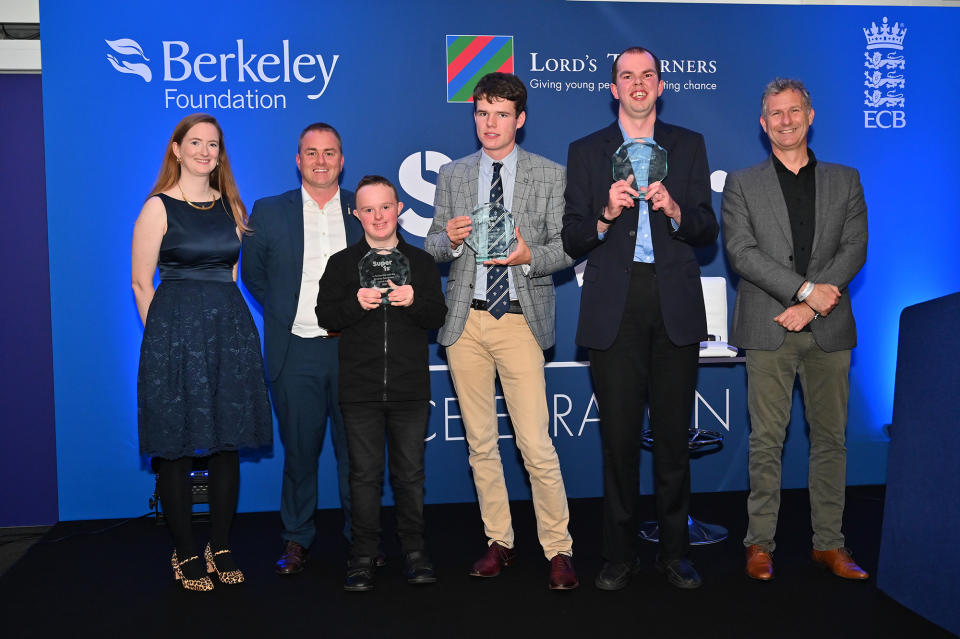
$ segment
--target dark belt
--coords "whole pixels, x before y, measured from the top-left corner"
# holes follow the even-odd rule
[[[318,336],[323,339],[334,338],[341,336],[339,331],[330,331],[328,330],[326,335],[325,335]]]
[[[483,311],[487,310],[487,301],[482,299],[476,299],[476,298],[471,301],[470,308]],[[522,309],[520,303],[516,300],[510,300],[509,309],[505,312],[513,314],[522,314]]]

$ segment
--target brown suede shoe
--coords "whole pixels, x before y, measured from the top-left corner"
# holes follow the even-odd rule
[[[771,553],[763,546],[758,544],[754,544],[746,548],[746,573],[750,578],[761,581],[768,581],[773,579],[773,565]]]
[[[831,570],[833,574],[844,579],[857,580],[865,580],[869,578],[869,574],[861,568],[854,562],[848,549],[842,547],[835,549],[822,551],[818,550],[812,550],[812,556],[813,560],[818,563]]]
[[[284,549],[280,557],[275,564],[275,570],[278,575],[290,575],[298,573],[302,571],[307,559],[307,549],[298,543],[293,541],[287,540],[284,545]]]
[[[478,560],[474,563],[470,572],[470,576],[481,577],[495,577],[499,575],[502,568],[510,565],[514,559],[514,551],[503,546],[496,542],[494,542],[489,545],[485,554]]]
[[[579,584],[575,570],[570,556],[562,554],[556,554],[550,561],[549,589],[554,590],[571,590],[577,588]]]

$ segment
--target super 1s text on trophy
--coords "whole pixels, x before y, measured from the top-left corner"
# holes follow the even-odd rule
[[[396,248],[371,248],[358,263],[361,288],[376,288],[381,290],[381,305],[391,305],[388,296],[391,288],[404,285],[408,282],[410,274],[410,266],[408,258]]]

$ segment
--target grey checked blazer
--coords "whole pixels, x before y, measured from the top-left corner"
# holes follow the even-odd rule
[[[818,161],[815,168],[815,234],[806,278],[794,271],[792,236],[789,215],[772,159],[728,175],[722,196],[722,219],[726,250],[732,267],[742,278],[739,283],[730,342],[745,349],[775,350],[782,344],[786,330],[772,320],[788,306],[805,279],[812,282],[833,284],[841,290],[842,296],[837,306],[828,316],[812,322],[811,329],[817,344],[826,352],[849,349],[856,347],[856,328],[847,287],[865,262],[867,243],[867,212],[858,172],[850,167]]]
[[[518,147],[517,171],[512,202],[509,207],[522,236],[530,247],[531,261],[529,273],[525,275],[521,266],[510,267],[517,295],[526,321],[541,348],[548,349],[555,341],[555,291],[551,274],[571,265],[572,261],[563,251],[560,234],[564,206],[565,170],[562,166]],[[476,274],[475,253],[466,245],[458,258],[453,255],[446,229],[447,222],[453,217],[469,214],[477,205],[480,151],[440,167],[434,204],[435,210],[434,219],[423,246],[440,263],[452,261],[446,288],[447,318],[437,337],[442,346],[452,345],[462,333],[473,297]]]

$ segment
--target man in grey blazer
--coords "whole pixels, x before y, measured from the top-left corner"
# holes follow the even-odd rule
[[[578,583],[572,560],[572,539],[568,530],[569,512],[558,457],[548,430],[543,350],[554,345],[555,296],[552,273],[572,265],[563,250],[560,235],[565,180],[564,167],[516,146],[516,134],[525,122],[526,89],[515,75],[494,72],[480,79],[474,92],[474,119],[482,150],[440,168],[435,199],[435,216],[424,247],[439,262],[451,262],[446,293],[448,315],[437,339],[446,349],[450,370],[464,422],[469,455],[488,544],[487,552],[472,566],[471,576],[494,577],[514,560],[514,538],[507,491],[500,458],[495,379],[499,375],[507,407],[530,481],[540,543],[550,564],[549,588],[559,590],[575,589]],[[500,201],[516,220],[516,248],[507,257],[477,264],[475,252],[463,242],[472,228],[469,215],[479,203]]]
[[[749,463],[750,491],[748,502],[749,525],[745,540],[747,575],[762,581],[773,579],[772,552],[780,502],[781,452],[790,417],[794,380],[799,375],[810,432],[810,460],[809,483],[813,537],[813,559],[843,578],[861,580],[869,575],[853,562],[841,532],[845,487],[845,439],[851,350],[856,344],[856,329],[847,287],[866,260],[867,213],[858,172],[849,167],[819,161],[807,144],[807,134],[814,117],[809,93],[800,81],[777,78],[766,87],[762,97],[760,123],[771,144],[772,156],[760,164],[728,175],[723,193],[722,214],[726,249],[732,267],[740,276],[730,342],[745,349],[748,380],[748,406],[751,422]]]

